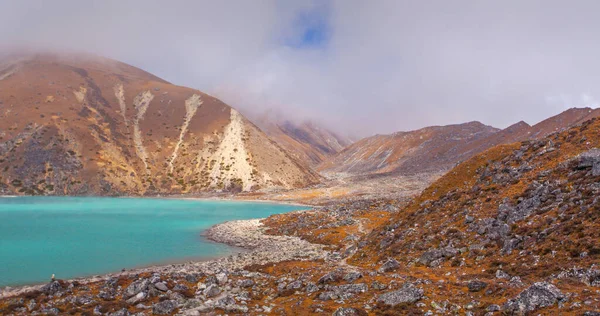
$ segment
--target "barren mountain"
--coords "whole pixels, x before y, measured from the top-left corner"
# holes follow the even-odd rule
[[[552,133],[562,131],[595,117],[600,116],[600,109],[582,108],[572,108],[532,126],[522,121],[500,130],[474,122],[464,124],[435,127],[427,127],[419,130],[408,132],[401,132],[390,135],[378,135],[360,140],[318,166],[318,170],[327,173],[338,173],[353,175],[394,173],[402,175],[425,172],[444,171],[456,164],[494,146],[532,139],[540,139]]]
[[[139,69],[116,61],[92,56],[39,54],[22,57],[5,56],[0,64],[0,189],[5,194],[159,194],[222,190],[246,191],[262,188],[295,188],[317,183],[320,178],[294,158],[236,111],[216,98],[196,90],[174,85]]]
[[[405,174],[438,171],[448,169],[460,160],[468,158],[474,154],[473,149],[475,143],[479,140],[484,139],[497,132],[497,129],[477,122],[470,122],[455,125],[426,127],[415,131],[394,133],[390,135],[378,135],[360,140],[346,148],[338,154],[321,164],[318,169],[326,173],[367,174],[401,173]]]
[[[272,139],[279,145],[285,149],[293,156],[301,161],[307,162],[311,166],[315,166],[339,152],[344,148],[353,142],[348,137],[344,137],[328,129],[320,124],[307,120],[296,122],[271,113],[264,113],[261,115],[250,115],[251,120]]]

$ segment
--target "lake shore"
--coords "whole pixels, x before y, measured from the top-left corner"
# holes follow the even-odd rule
[[[71,279],[67,282],[77,282],[81,284],[88,284],[107,280],[111,278],[148,273],[170,274],[175,273],[198,273],[212,275],[225,271],[238,271],[247,266],[273,263],[290,260],[312,260],[327,259],[328,253],[322,245],[313,244],[297,237],[285,236],[274,236],[265,234],[265,228],[259,219],[229,221],[215,225],[204,232],[202,236],[212,241],[243,249],[243,250],[218,259],[159,265],[124,270],[120,272]],[[41,289],[46,284],[31,285],[0,288],[0,299],[14,296]]]

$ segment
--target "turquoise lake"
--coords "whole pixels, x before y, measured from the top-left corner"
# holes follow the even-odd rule
[[[48,197],[9,197],[0,199],[0,286],[47,282],[53,273],[58,278],[64,279],[119,271],[124,268],[131,268],[197,259],[208,259],[232,253],[236,249],[206,240],[201,235],[204,230],[215,224],[231,220],[258,218],[305,208],[301,206],[261,203],[140,198],[49,197]]]

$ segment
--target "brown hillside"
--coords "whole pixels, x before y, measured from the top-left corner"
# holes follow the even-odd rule
[[[409,174],[425,172],[435,172],[448,169],[456,163],[473,155],[473,145],[479,140],[484,139],[495,133],[498,129],[476,122],[455,125],[427,127],[419,130],[408,132],[400,132],[389,135],[379,135],[363,139],[349,146],[338,154],[319,166],[319,170],[328,173],[364,174],[372,174],[395,173]]]
[[[39,54],[16,57],[3,57],[0,70],[0,182],[3,186],[2,194],[136,194],[179,193],[220,190],[248,190],[279,187],[284,188],[300,187],[318,182],[319,178],[290,156],[235,110],[213,97],[196,90],[173,85],[140,69],[115,61],[94,56]]]

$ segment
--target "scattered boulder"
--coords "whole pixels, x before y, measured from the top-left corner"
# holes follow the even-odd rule
[[[367,315],[367,314],[364,310],[356,309],[357,308],[340,307],[331,315],[334,316],[360,316]]]
[[[392,306],[407,303],[414,303],[421,299],[424,295],[424,291],[410,283],[405,283],[401,289],[394,291],[385,293],[381,295],[377,298],[377,302]]]
[[[41,288],[41,291],[47,295],[53,295],[64,290],[63,287],[59,281],[53,281],[45,285]]]
[[[400,266],[400,264],[395,259],[391,258],[390,257],[378,270],[378,272],[383,273],[397,270]]]
[[[220,285],[224,285],[228,280],[227,274],[225,273],[218,273],[216,276],[217,283]]]
[[[135,295],[127,300],[126,302],[131,305],[135,305],[137,304],[145,299],[146,299],[147,295],[145,292],[140,292]]]
[[[302,286],[302,282],[299,280],[295,280],[287,285],[286,288],[288,290],[296,290],[301,288]]]
[[[313,293],[318,291],[319,289],[319,288],[315,283],[311,282],[307,284],[305,289],[307,293]]]
[[[431,266],[433,262],[434,262],[443,257],[442,252],[443,251],[436,249],[432,249],[434,250],[429,250],[423,253],[419,259],[418,258],[418,262],[426,266]]]
[[[346,281],[351,283],[363,277],[362,273],[358,272],[349,272],[342,278]]]
[[[203,294],[208,298],[216,296],[221,293],[221,289],[215,284],[211,284],[204,290]]]
[[[147,289],[148,285],[149,285],[149,281],[145,279],[141,279],[143,280],[138,280],[133,282],[127,287],[125,291],[124,296],[128,298],[138,294],[139,293]]]
[[[108,316],[126,316],[130,315],[129,311],[125,308],[123,308],[117,311],[112,313],[108,313]]]
[[[592,176],[600,176],[600,149],[595,148],[583,153],[578,156],[579,162],[578,168],[583,169],[592,168]]]
[[[494,312],[502,310],[500,309],[502,308],[498,305],[496,304],[493,304],[489,305],[486,309],[487,312]]]
[[[317,283],[320,284],[331,283],[339,281],[341,278],[340,274],[336,271],[332,271],[334,272],[330,272],[324,275],[319,279]]]
[[[171,300],[167,300],[160,302],[153,305],[152,310],[153,314],[158,315],[168,315],[172,314],[177,307],[177,303],[175,301]]]
[[[177,284],[173,287],[173,291],[180,292],[185,292],[189,290],[189,289],[186,285],[182,284]]]
[[[547,307],[566,300],[566,296],[555,286],[546,282],[539,282],[534,284],[519,294],[517,297],[510,300],[504,306],[505,310],[515,313],[517,312],[524,313],[530,312],[540,308]]]

